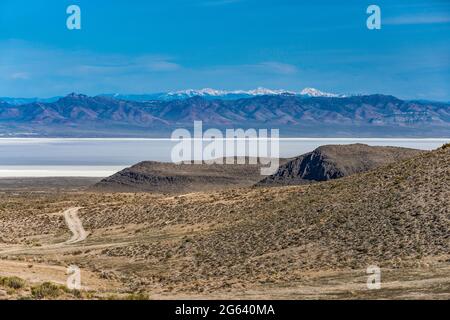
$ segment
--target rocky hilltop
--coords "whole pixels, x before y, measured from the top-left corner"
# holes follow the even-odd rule
[[[218,164],[179,164],[148,161],[141,162],[102,180],[96,184],[91,189],[92,191],[115,192],[143,192],[166,193],[184,193],[215,190],[227,188],[251,186],[261,179],[260,164],[248,164],[248,159],[246,159],[246,164],[226,164],[222,165]]]
[[[280,159],[280,167],[276,173],[263,179],[260,165],[250,165],[247,158],[245,164],[222,165],[192,164],[179,164],[144,161],[123,170],[97,183],[89,190],[107,192],[144,192],[167,193],[183,193],[216,190],[239,187],[258,186],[272,186],[304,184],[321,181],[325,181],[371,170],[384,165],[401,161],[417,155],[424,151],[419,150],[394,147],[374,147],[362,144],[354,144],[350,145],[330,145],[322,146],[311,152],[292,159]]]
[[[328,145],[322,146],[311,152],[292,159],[280,167],[276,173],[262,180],[258,185],[291,185],[302,184],[319,181],[325,181],[371,170],[390,163],[395,163],[405,159],[411,158],[423,152],[423,151],[414,149],[394,147],[370,146],[363,144],[353,144],[349,145]]]

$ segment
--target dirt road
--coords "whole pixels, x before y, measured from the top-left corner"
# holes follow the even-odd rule
[[[80,242],[86,239],[88,235],[88,234],[84,229],[82,224],[78,216],[79,207],[73,207],[75,208],[70,208],[65,211],[64,214],[65,220],[68,227],[73,234],[73,235],[70,239],[65,242],[65,244],[71,244]]]
[[[82,223],[78,216],[78,211],[82,208],[78,207],[73,207],[64,211],[61,215],[64,215],[65,221],[69,229],[73,234],[71,238],[63,242],[56,243],[50,244],[44,244],[37,247],[32,247],[20,245],[11,247],[5,250],[0,250],[0,255],[7,254],[32,254],[34,253],[41,254],[48,250],[61,249],[65,248],[68,245],[76,244],[85,240],[89,234],[83,227]]]

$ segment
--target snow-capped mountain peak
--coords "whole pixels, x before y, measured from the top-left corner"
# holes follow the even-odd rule
[[[171,100],[192,98],[198,96],[208,99],[221,99],[230,100],[255,97],[260,96],[278,96],[285,95],[303,97],[336,97],[341,98],[347,96],[345,95],[323,92],[313,88],[306,88],[301,91],[293,91],[282,89],[270,89],[262,87],[251,90],[219,90],[210,88],[196,89],[189,89],[176,91],[148,94],[131,95],[113,94],[104,95],[118,99],[138,101],[165,100],[169,101]]]
[[[276,95],[291,94],[295,94],[295,92],[282,89],[276,89],[276,90],[264,88],[262,87],[258,87],[257,89],[251,90],[244,92],[250,95]]]
[[[248,90],[218,90],[210,88],[205,88],[197,90],[193,89],[181,90],[180,91],[168,92],[167,96],[175,97],[179,97],[183,96],[188,97],[198,96],[207,97],[219,97],[237,95],[252,96],[271,95],[294,94],[298,94],[295,92],[282,89],[278,89],[274,90],[261,87],[256,88],[258,89]]]
[[[252,96],[271,95],[275,95],[284,94],[288,93],[295,94],[295,92],[290,92],[286,90],[274,90],[260,87],[253,90],[218,90],[209,88],[199,89],[200,90],[191,89],[169,92],[166,94],[169,96],[187,96],[191,97],[196,96],[206,96],[217,97],[229,95],[247,95]]]
[[[190,89],[171,92],[167,92],[167,96],[174,97],[191,97],[195,96],[210,97],[219,97],[235,95],[260,96],[263,95],[299,95],[311,97],[343,97],[343,95],[336,94],[332,93],[323,92],[317,89],[313,88],[306,88],[299,92],[292,91],[281,89],[270,89],[262,87],[257,88],[252,90],[218,90],[210,88],[197,89]]]
[[[181,96],[183,95],[191,97],[194,96],[220,96],[228,94],[228,91],[222,90],[218,90],[210,88],[204,88],[199,90],[191,89],[183,90],[172,92],[168,92],[167,95],[172,96]]]
[[[317,89],[313,88],[305,88],[300,92],[300,96],[301,95],[312,97],[344,97],[344,95],[337,94],[331,93],[323,92]]]

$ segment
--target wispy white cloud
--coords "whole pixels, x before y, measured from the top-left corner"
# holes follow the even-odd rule
[[[145,93],[207,87],[229,89],[254,89],[255,87],[282,88],[289,90],[299,90],[307,86],[318,87],[324,90],[340,92],[383,92],[409,98],[418,97],[419,92],[428,93],[428,99],[448,100],[449,66],[449,46],[445,44],[424,49],[417,48],[406,55],[396,48],[386,51],[384,55],[376,53],[368,55],[366,51],[341,50],[308,52],[296,55],[295,64],[288,60],[260,60],[231,64],[214,64],[210,62],[195,66],[190,66],[178,58],[162,54],[150,54],[144,55],[101,53],[39,46],[20,42],[0,42],[0,96],[32,97],[33,96],[46,97],[76,92],[92,95],[103,93]],[[328,62],[326,68],[316,67],[319,60]]]
[[[222,74],[226,75],[235,74],[239,74],[248,76],[253,75],[265,75],[283,77],[291,76],[297,74],[299,71],[298,67],[294,65],[286,63],[274,61],[264,61],[262,62],[257,62],[248,64],[228,65],[222,65],[210,66],[203,68],[199,68],[198,71],[209,74]]]
[[[294,65],[277,61],[266,61],[244,64],[222,65],[210,65],[192,67],[179,64],[174,58],[164,55],[136,55],[106,54],[79,50],[75,51],[34,45],[21,41],[0,42],[0,94],[5,95],[22,96],[26,95],[43,97],[63,94],[74,91],[89,94],[95,94],[113,92],[151,92],[165,90],[182,89],[193,86],[223,86],[246,78],[250,85],[271,86],[266,80],[275,81],[291,78],[298,73],[298,68]]]
[[[111,88],[117,89],[121,87],[131,86],[134,80],[139,82],[149,78],[157,78],[164,74],[175,72],[183,68],[173,58],[163,55],[128,55],[96,53],[79,50],[74,51],[35,45],[22,41],[10,41],[0,42],[0,88],[15,95],[46,95],[61,94],[73,91],[84,91],[89,92]]]
[[[390,25],[411,25],[434,24],[441,24],[450,22],[450,15],[444,15],[440,14],[438,15],[415,15],[392,17],[387,18],[383,20],[383,24]]]
[[[160,72],[169,71],[174,71],[182,69],[180,68],[182,67],[178,64],[169,61],[159,60],[155,60],[157,61],[153,61],[146,65],[147,69],[153,71],[162,71]]]
[[[259,64],[256,65],[256,67],[266,71],[278,74],[287,75],[291,74],[295,74],[299,71],[298,70],[297,66],[290,64],[282,63],[280,62],[271,61],[267,62],[263,62]]]
[[[13,72],[10,76],[11,79],[16,80],[26,80],[30,79],[30,74],[26,72]]]

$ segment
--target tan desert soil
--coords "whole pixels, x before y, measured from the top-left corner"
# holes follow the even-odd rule
[[[38,192],[47,191],[57,192],[62,191],[67,192],[84,190],[101,180],[101,178],[89,177],[43,177],[39,178],[35,177],[18,177],[16,178],[0,178],[0,192],[12,192],[16,191],[21,192],[31,191]]]

